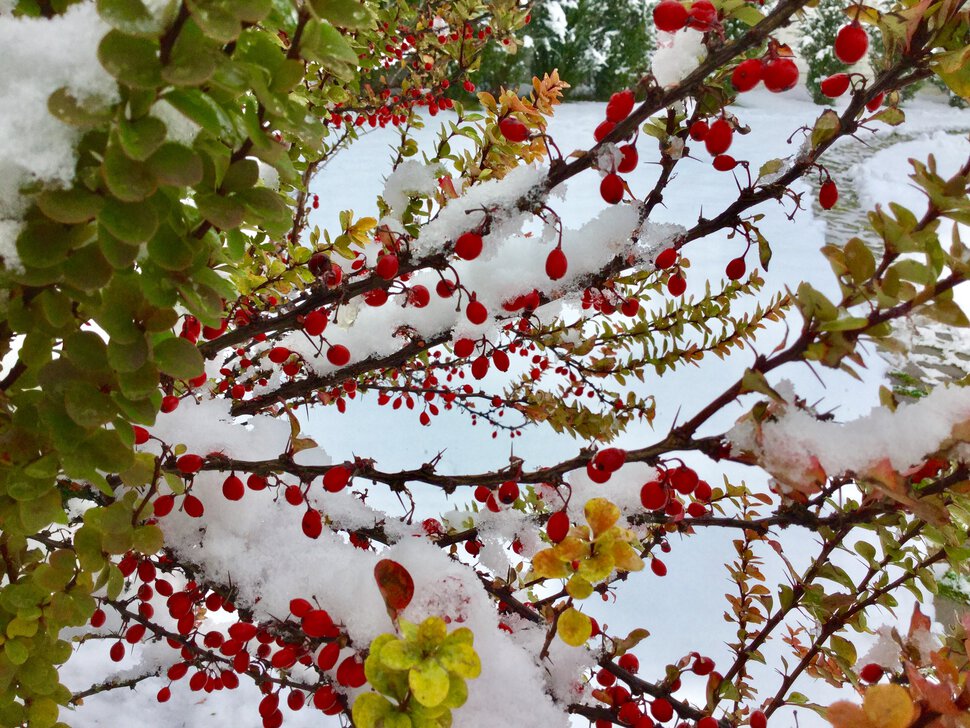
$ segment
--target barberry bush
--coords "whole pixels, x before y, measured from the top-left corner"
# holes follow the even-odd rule
[[[844,102],[801,129],[787,159],[745,159],[732,148],[738,134],[761,133],[732,102],[761,83],[778,98],[800,81],[792,50],[774,37],[809,1],[781,0],[769,11],[739,0],[662,0],[652,11],[658,46],[643,77],[610,99],[584,150],[561,149],[548,125],[571,82],[550,68],[527,92],[480,93],[478,111],[456,102],[489,44],[513,44],[531,9],[517,0],[408,2],[368,0],[22,0],[0,4],[0,233],[3,364],[0,387],[0,725],[45,728],[73,723],[75,707],[127,688],[152,691],[157,701],[236,690],[251,698],[251,725],[276,726],[304,717],[363,728],[688,724],[711,728],[786,722],[792,705],[818,711],[838,728],[967,726],[970,618],[953,618],[941,634],[917,606],[911,618],[891,612],[903,592],[933,593],[937,566],[957,578],[967,567],[970,390],[954,382],[907,402],[884,387],[873,415],[843,422],[782,380],[794,371],[858,376],[874,346],[902,347],[895,325],[917,315],[950,329],[968,324],[959,302],[970,264],[961,226],[970,222],[970,159],[944,176],[933,159],[913,161],[909,180],[926,195],[923,207],[870,210],[866,236],[827,242],[834,294],[804,283],[770,293],[762,272],[797,246],[804,208],[838,206],[840,182],[824,166],[831,147],[906,120],[894,103],[904,87],[935,75],[962,97],[970,96],[970,20],[965,2],[903,3],[885,11],[849,3],[832,52],[845,65],[865,56],[871,31],[884,34],[886,66],[871,78],[836,74],[822,86]],[[645,624],[670,580],[708,579],[667,565],[713,532],[734,534],[723,561],[729,585],[723,616],[736,636],[724,649],[697,616],[657,628],[682,632],[688,649],[658,667]],[[321,198],[357,182],[330,164],[374,128],[397,130],[382,195],[316,224]],[[678,223],[657,221],[672,180],[692,164],[712,165],[737,192],[727,206]],[[701,366],[721,392],[700,406],[688,398],[669,429],[651,430],[665,376]],[[513,446],[532,430],[550,434],[549,452],[474,466],[482,440],[506,437]],[[590,179],[599,189],[601,211],[577,229],[563,223],[562,187]],[[459,459],[423,458],[416,444],[467,421]],[[354,453],[337,452],[328,440],[369,405],[387,414],[354,432]],[[875,658],[860,659],[857,644],[877,619],[892,619]],[[765,210],[780,205],[792,222],[783,245],[763,231]],[[724,277],[698,281],[688,255],[722,257]],[[87,660],[89,686],[67,688],[58,675],[71,660]],[[624,581],[650,584],[651,602],[626,603]],[[631,188],[628,176],[643,164],[656,170],[650,189]],[[437,116],[445,121],[431,144],[418,143],[416,131]],[[384,442],[396,442],[409,462],[381,462]],[[758,345],[765,328],[788,331],[775,349]],[[843,701],[815,698],[822,682],[844,690]],[[760,670],[773,645],[786,656]],[[154,725],[152,714],[118,718]],[[749,27],[724,38],[726,22]],[[766,579],[769,561],[786,577]]]

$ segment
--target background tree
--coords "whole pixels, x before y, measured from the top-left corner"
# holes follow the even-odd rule
[[[660,3],[653,19],[670,36],[637,89],[613,95],[589,149],[570,155],[546,131],[567,82],[554,72],[535,79],[530,95],[481,93],[479,114],[451,99],[490,43],[511,43],[530,10],[516,2],[239,1],[50,3],[22,0],[0,17],[6,47],[2,211],[4,369],[0,381],[0,724],[48,728],[72,717],[66,707],[99,693],[151,684],[160,703],[185,690],[204,694],[256,685],[259,720],[272,728],[300,710],[316,710],[361,727],[569,723],[569,716],[640,728],[670,721],[761,728],[779,709],[811,701],[795,688],[806,675],[864,689],[863,703],[837,702],[826,715],[839,728],[966,725],[968,621],[951,624],[940,649],[927,649],[930,625],[919,610],[889,641],[895,651],[878,664],[859,664],[851,635],[902,589],[934,588],[932,566],[966,569],[969,389],[942,386],[907,407],[886,391],[874,416],[841,424],[777,381],[795,366],[857,374],[864,346],[893,339],[893,324],[918,311],[952,327],[968,323],[954,294],[970,271],[957,226],[966,221],[970,159],[945,179],[932,161],[913,163],[912,181],[927,194],[924,209],[872,210],[873,251],[857,237],[825,246],[838,286],[829,296],[806,282],[778,296],[761,295],[773,247],[762,230],[762,203],[782,202],[792,218],[806,201],[796,182],[822,178],[819,205],[832,208],[839,195],[823,156],[838,140],[905,117],[882,99],[933,74],[967,97],[968,9],[955,1],[865,15],[887,35],[885,70],[853,85],[844,111],[824,110],[788,159],[738,160],[728,153],[745,120],[725,107],[760,81],[777,94],[795,86],[798,70],[772,37],[808,0],[782,0],[769,12],[729,2]],[[729,659],[715,663],[702,643],[657,674],[642,674],[636,652],[647,631],[617,633],[589,616],[596,597],[609,601],[624,580],[666,576],[662,555],[718,528],[736,533],[727,619],[738,628]],[[414,415],[416,429],[453,410],[513,441],[528,427],[547,427],[583,442],[550,465],[512,456],[484,470],[444,468],[439,457],[396,468],[367,452],[379,437],[409,442],[408,432],[362,432],[359,452],[339,462],[304,431],[303,408],[320,412],[331,428],[362,398]],[[669,429],[623,450],[609,444],[628,427],[656,418],[652,399],[631,383],[690,364],[714,366],[783,316],[790,336]],[[309,221],[320,194],[355,181],[329,175],[331,161],[370,128],[399,130],[382,196],[323,230]],[[735,178],[739,194],[729,205],[678,225],[654,219],[673,176],[698,159]],[[148,658],[133,671],[73,693],[57,680],[75,642],[124,663],[135,644]],[[697,295],[685,295],[691,252],[718,235],[744,249]],[[596,176],[604,209],[578,230],[563,225],[559,187]],[[689,462],[696,457],[750,468],[752,483],[705,483]],[[753,674],[769,639],[791,647],[780,674],[756,684]],[[658,170],[652,189],[637,196],[624,181],[643,156]],[[419,147],[413,131],[443,110],[454,110],[430,147]],[[812,533],[814,547],[791,559],[782,542],[790,530]],[[787,580],[766,584],[761,565],[770,556],[785,565]],[[728,430],[714,419],[740,400],[747,414]],[[733,17],[752,28],[725,43],[722,22]],[[865,35],[852,26],[852,55],[865,54]]]

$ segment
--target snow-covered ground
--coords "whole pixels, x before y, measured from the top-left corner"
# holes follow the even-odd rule
[[[589,608],[615,635],[645,626],[652,634],[637,650],[645,679],[660,679],[665,665],[696,649],[717,659],[727,657],[723,644],[734,639],[732,626],[720,617],[728,607],[723,595],[730,585],[720,564],[733,552],[731,532],[710,529],[685,541],[673,540],[673,551],[664,558],[670,574],[662,580],[645,571],[618,586],[616,603],[590,604]],[[514,453],[531,468],[573,455],[581,444],[539,426],[512,441],[483,427],[470,427],[461,415],[444,413],[428,428],[417,428],[414,412],[377,407],[372,398],[358,398],[342,417],[332,407],[310,416],[306,429],[336,462],[355,455],[375,458],[383,470],[417,467],[441,453],[441,470],[472,472],[491,469]],[[858,162],[838,184],[853,187],[864,206],[896,200],[918,207],[921,201],[904,183],[906,157],[937,152],[944,173],[966,158],[970,113],[919,98],[907,107],[908,123],[899,129],[900,144],[884,138],[880,151]],[[149,680],[138,691],[116,690],[90,698],[65,720],[78,728],[119,725],[122,721],[190,728],[216,722],[239,726],[258,726],[258,693],[247,681],[236,691],[207,694],[193,693],[178,683],[169,702],[159,706],[153,698],[162,680]],[[790,222],[791,205],[765,204],[761,228],[775,249],[764,297],[805,280],[828,294],[838,289],[819,248],[827,239],[826,218],[814,203],[814,190],[803,184],[805,208]],[[643,446],[662,436],[673,422],[689,417],[751,364],[752,351],[742,351],[723,362],[712,358],[659,379],[650,374],[637,391],[656,397],[658,416],[652,428],[633,427],[616,444],[627,447]],[[312,224],[334,227],[340,210],[353,209],[358,215],[375,214],[371,201],[382,190],[395,135],[375,131],[328,165],[317,186],[322,207],[313,214]],[[821,110],[800,93],[778,96],[759,91],[747,94],[733,111],[752,132],[735,138],[732,156],[750,161],[754,171],[766,160],[794,155],[801,141],[785,142],[799,126],[809,125]],[[713,217],[736,196],[733,175],[712,170],[702,149],[697,160],[684,160],[653,219],[690,226],[701,215]],[[844,421],[862,415],[878,404],[877,390],[888,365],[873,355],[864,382],[826,371],[821,383],[804,367],[792,367],[774,377],[795,380],[801,395]],[[295,556],[286,550],[293,541],[279,536],[287,531],[300,535],[300,509],[248,499],[236,507],[278,509],[271,517],[258,518],[239,510],[238,527],[259,529],[258,546],[248,546],[261,554],[274,553],[289,577],[309,569],[324,573],[334,566],[315,560],[317,541]],[[706,280],[720,280],[725,264],[741,252],[740,243],[719,235],[689,245],[685,254],[691,261],[688,294],[702,290]],[[563,152],[590,147],[593,129],[603,119],[603,104],[579,103],[560,106],[550,132]],[[564,199],[551,203],[568,227],[576,229],[602,211],[597,175],[591,171],[570,182]],[[62,671],[70,687],[80,689],[116,673],[101,644],[86,643]],[[685,456],[706,480],[719,484],[723,477],[763,485],[765,474]],[[657,174],[655,142],[647,137],[640,142],[641,167],[627,179],[636,194],[648,193]],[[462,507],[470,495],[462,491],[450,500],[419,488],[423,517]],[[815,551],[810,535],[784,533],[785,554],[798,566]],[[140,672],[137,660],[171,660],[168,649],[139,649],[121,665],[120,678]],[[763,681],[762,698],[773,694],[780,648],[766,649],[767,667],[756,673]],[[285,714],[287,726],[329,725],[318,711]],[[784,324],[769,328],[754,347],[757,352],[769,353],[785,334]],[[726,431],[743,410],[739,405],[708,422],[707,433]],[[762,552],[768,584],[783,580],[780,564]],[[804,681],[795,686],[823,701],[833,693]],[[393,514],[403,513],[403,506],[389,495],[377,501]],[[703,698],[703,684],[686,683],[686,698]],[[331,585],[354,594],[362,585],[348,581]],[[809,710],[799,713],[799,723],[806,726],[818,720]],[[508,699],[514,705],[516,693],[514,666],[511,670]],[[779,714],[771,723],[781,727],[793,723],[790,715]],[[418,137],[430,145],[436,123]],[[225,553],[225,560],[248,558],[246,553]],[[528,716],[510,725],[534,725]],[[844,154],[846,143],[831,151],[832,156]],[[276,594],[277,600],[305,594]],[[370,580],[367,569],[357,578]]]

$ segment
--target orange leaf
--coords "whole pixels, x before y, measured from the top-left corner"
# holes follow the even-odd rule
[[[387,559],[383,559],[376,564],[374,571],[374,576],[380,591],[389,611],[398,612],[406,608],[414,595],[414,585],[413,580],[406,568],[397,562]]]

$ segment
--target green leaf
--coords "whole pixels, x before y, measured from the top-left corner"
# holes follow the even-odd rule
[[[329,21],[336,26],[351,29],[368,28],[373,22],[373,17],[367,6],[355,0],[311,0],[310,5],[312,10],[319,18]]]
[[[5,641],[3,647],[5,656],[13,665],[21,665],[25,663],[29,656],[29,652],[24,640],[18,638]]]
[[[150,37],[156,37],[161,34],[165,27],[164,18],[157,18],[150,12],[146,8],[140,0],[97,0],[98,13],[101,18],[116,29],[128,35]]]
[[[122,150],[119,144],[111,144],[106,151],[102,167],[103,176],[112,194],[119,199],[126,202],[135,202],[143,200],[152,195],[157,190],[157,182],[148,165],[130,159]]]
[[[178,379],[191,379],[201,374],[204,370],[204,360],[197,347],[186,339],[179,337],[172,337],[155,344],[155,361],[162,372]]]
[[[104,202],[103,198],[84,189],[75,188],[70,190],[51,190],[41,193],[36,199],[37,204],[41,211],[49,218],[57,222],[67,224],[75,224],[90,221],[96,217]]]
[[[84,427],[95,427],[109,421],[116,414],[116,410],[109,397],[92,384],[85,382],[76,381],[69,384],[65,392],[65,407],[68,414],[76,423]]]
[[[408,640],[399,640],[389,642],[383,646],[380,652],[380,660],[387,667],[394,670],[407,670],[419,663],[420,655],[416,647]]]
[[[165,142],[148,160],[148,166],[160,183],[168,185],[189,187],[197,185],[203,179],[203,169],[201,157],[192,149],[182,144],[175,142]]]
[[[854,645],[846,639],[836,635],[830,639],[830,645],[835,653],[844,660],[847,665],[854,665],[857,660],[857,654]]]
[[[98,57],[103,67],[121,83],[136,88],[154,89],[162,85],[160,62],[158,56],[158,43],[147,39],[127,35],[117,30],[112,30],[102,39],[98,49]]]
[[[447,697],[450,687],[448,672],[434,659],[429,658],[423,661],[415,667],[409,670],[408,677],[408,682],[414,697],[418,702],[427,707],[434,707],[440,705]]]
[[[354,702],[352,710],[353,724],[359,728],[377,728],[379,722],[392,712],[395,707],[385,698],[375,693],[369,692],[358,696]]]
[[[138,161],[145,161],[156,151],[165,140],[167,131],[165,124],[160,119],[150,116],[146,116],[136,120],[121,119],[118,126],[118,137],[124,152],[129,158]]]
[[[860,238],[852,238],[845,247],[845,263],[854,281],[860,283],[869,279],[875,271],[875,260],[873,254]]]
[[[264,187],[255,187],[240,192],[235,196],[244,204],[246,209],[265,230],[272,236],[282,236],[292,227],[292,211],[281,194]]]
[[[199,241],[185,235],[179,235],[167,224],[162,226],[153,238],[148,242],[148,252],[152,260],[161,268],[172,271],[179,271],[188,268],[192,263],[198,250],[203,247]]]
[[[162,70],[162,77],[169,83],[176,86],[199,86],[210,80],[215,73],[223,59],[217,44],[205,36],[197,24],[190,19],[183,27],[179,33],[167,63]]]
[[[65,88],[60,88],[52,93],[47,102],[48,110],[54,117],[68,125],[77,127],[82,129],[100,127],[112,118],[112,109],[92,101],[81,102],[76,98]]]
[[[98,216],[99,221],[113,235],[123,241],[132,244],[139,244],[148,241],[154,234],[158,227],[158,216],[153,206],[147,202],[125,202],[112,198],[108,198]]]
[[[207,94],[197,89],[185,89],[175,89],[165,94],[163,98],[184,115],[214,136],[221,137],[234,131],[234,127],[230,118],[224,109],[213,99]]]
[[[221,230],[229,230],[239,227],[245,216],[245,208],[242,203],[233,196],[229,197],[213,194],[198,194],[195,199],[198,209],[204,218],[217,228]]]
[[[319,63],[325,67],[335,70],[341,65],[356,66],[358,59],[356,53],[347,41],[334,26],[327,22],[315,19],[311,19],[306,25],[300,43],[300,53],[304,58]]]
[[[841,127],[841,122],[837,113],[830,109],[822,113],[816,122],[811,135],[811,142],[813,149],[833,138],[838,132]]]
[[[205,35],[221,43],[227,43],[234,40],[242,30],[238,17],[220,3],[195,0],[189,0],[188,4],[191,9],[193,19]]]
[[[160,551],[164,544],[164,538],[161,529],[154,525],[144,525],[135,529],[133,536],[134,548],[141,553],[145,555],[152,555]]]
[[[438,651],[437,658],[440,664],[447,670],[462,678],[467,679],[477,678],[481,672],[481,665],[480,658],[470,644],[446,644]]]

